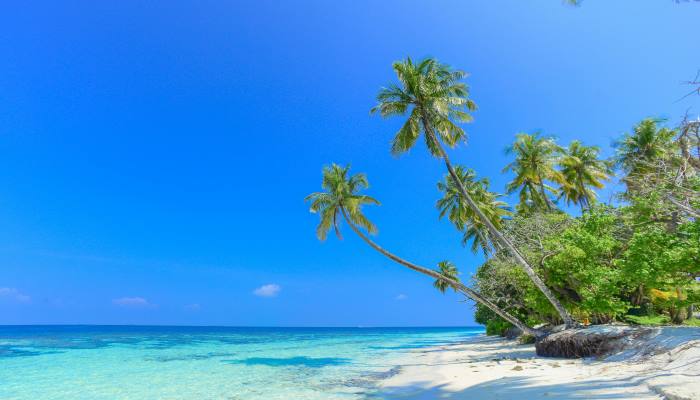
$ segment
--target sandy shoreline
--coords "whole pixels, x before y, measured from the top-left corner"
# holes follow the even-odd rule
[[[517,399],[521,400],[549,398],[554,399],[700,399],[700,328],[661,328],[634,348],[602,360],[574,360],[536,357],[533,345],[522,345],[505,339],[481,336],[464,343],[417,350],[402,363],[399,373],[383,381],[377,398],[386,399]]]

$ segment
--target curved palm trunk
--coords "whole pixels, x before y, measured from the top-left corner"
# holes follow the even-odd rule
[[[425,134],[429,135],[444,161],[451,176],[455,181],[460,192],[469,206],[487,227],[490,234],[508,250],[532,281],[545,296],[553,306],[562,319],[567,328],[575,327],[576,323],[568,312],[540,278],[526,260],[515,247],[501,232],[497,230],[493,224],[482,212],[468,193],[455,171],[447,155],[428,122],[428,120],[424,115],[423,120]]]
[[[344,209],[342,211],[344,219],[354,232],[363,239],[366,243],[386,257],[410,269],[431,277],[435,279],[443,280],[456,290],[475,301],[484,305],[501,317],[521,330],[525,333],[538,337],[543,336],[543,332],[529,327],[472,289],[457,281],[451,279],[433,270],[414,264],[395,255],[384,249],[370,239],[357,227],[349,220]]]

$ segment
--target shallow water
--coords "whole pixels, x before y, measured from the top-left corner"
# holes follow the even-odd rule
[[[34,400],[45,399],[230,399],[307,399],[362,399],[372,391],[378,381],[396,372],[395,366],[414,349],[460,341],[482,333],[482,328],[263,328],[76,326],[25,327],[0,327],[0,399]]]

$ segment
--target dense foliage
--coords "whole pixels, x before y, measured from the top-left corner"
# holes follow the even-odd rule
[[[463,80],[468,75],[430,58],[414,63],[410,58],[392,64],[398,81],[380,90],[373,112],[385,117],[399,116],[406,118],[391,143],[391,152],[396,156],[411,150],[422,135],[429,153],[443,161],[448,173],[437,185],[441,198],[436,202],[440,218],[448,221],[461,233],[462,243],[486,258],[472,279],[471,287],[460,281],[458,267],[449,261],[438,262],[438,269],[427,269],[387,251],[368,238],[378,230],[361,212],[362,205],[379,204],[374,198],[358,193],[369,186],[363,174],[349,175],[349,168],[334,164],[324,169],[322,191],[307,196],[312,212],[320,214],[317,236],[323,241],[332,228],[340,238],[339,222],[343,221],[373,249],[403,266],[433,278],[434,285],[441,293],[451,288],[477,302],[476,321],[485,325],[488,333],[497,334],[513,326],[536,337],[544,333],[537,325],[563,323],[565,327],[619,321],[634,323],[698,323],[691,318],[700,299],[700,120],[683,119],[678,128],[666,127],[664,121],[645,118],[617,142],[614,156],[603,160],[600,148],[575,141],[561,147],[553,137],[519,132],[507,152],[513,159],[503,170],[514,175],[504,191],[517,196],[518,203],[511,207],[501,194],[490,191],[490,182],[468,167],[452,164],[448,152],[467,138],[461,124],[472,121],[471,112],[477,109]],[[625,189],[611,195],[608,204],[600,204],[598,191],[614,179]]]
[[[550,176],[550,186],[543,180],[534,182],[541,190],[529,190],[516,208],[519,212],[512,218],[502,222],[506,233],[517,243],[518,249],[537,269],[538,273],[579,322],[590,324],[623,321],[638,323],[656,318],[672,323],[680,324],[691,318],[696,305],[700,304],[700,221],[697,213],[700,208],[700,170],[694,166],[698,159],[697,134],[687,135],[696,127],[684,125],[679,129],[660,127],[661,121],[648,119],[641,122],[618,142],[616,156],[611,160],[597,160],[597,151],[582,151],[580,142],[573,142],[568,151],[558,147],[552,139],[546,139],[548,148],[560,148],[543,159],[529,164],[531,177]],[[473,279],[480,292],[531,325],[542,323],[558,324],[560,318],[542,295],[515,266],[509,255],[498,252],[481,265]],[[624,183],[625,190],[615,195],[619,200],[616,205],[596,204],[594,191],[611,172],[606,166],[616,166],[617,177]],[[549,194],[582,205],[582,215],[572,216],[533,197]],[[489,333],[500,333],[510,325],[482,306],[477,306],[476,320],[486,326]],[[589,165],[593,172],[580,180],[572,170],[572,165]],[[544,140],[535,135],[530,138],[517,137],[515,147]],[[572,153],[587,153],[585,163]],[[520,171],[517,158],[509,169]],[[558,163],[559,169],[551,168]],[[539,164],[541,173],[535,168]]]

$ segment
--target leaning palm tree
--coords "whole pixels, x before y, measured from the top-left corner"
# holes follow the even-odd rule
[[[516,177],[507,184],[507,193],[511,194],[519,190],[519,199],[521,204],[529,203],[538,208],[546,208],[549,212],[555,208],[548,193],[556,193],[556,189],[548,185],[547,181],[563,182],[561,175],[555,168],[555,158],[560,150],[552,138],[542,137],[538,133],[532,134],[521,133],[516,135],[516,140],[505,152],[515,155],[515,160],[507,165],[502,172],[512,171]]]
[[[445,285],[482,304],[492,310],[501,317],[526,333],[539,336],[542,332],[529,327],[472,289],[461,283],[456,277],[456,271],[445,270],[440,266],[443,273],[414,264],[387,251],[370,239],[363,229],[369,234],[373,234],[377,232],[376,226],[363,214],[362,209],[363,205],[380,204],[375,198],[358,193],[369,186],[365,174],[350,175],[348,166],[343,167],[333,164],[323,169],[322,187],[325,191],[312,193],[304,199],[310,203],[310,212],[319,214],[320,220],[316,233],[319,240],[325,240],[329,231],[333,229],[338,237],[341,238],[340,225],[342,219],[366,243],[386,257],[410,269],[431,277]]]
[[[452,262],[446,260],[438,263],[438,270],[440,274],[449,279],[456,282],[460,282],[458,269],[456,267]],[[447,280],[439,278],[434,281],[434,287],[443,293],[451,286]],[[452,288],[456,291],[456,289]]]
[[[572,141],[558,162],[563,179],[563,183],[560,188],[561,196],[564,197],[568,204],[572,203],[580,205],[582,210],[590,208],[591,203],[597,198],[597,194],[593,188],[602,189],[604,185],[603,181],[608,180],[610,172],[607,163],[599,158],[600,149],[596,146],[585,146],[579,141]]]
[[[440,218],[447,216],[448,220],[460,231],[464,232],[462,243],[465,245],[471,241],[471,249],[475,254],[480,248],[486,256],[500,248],[497,241],[492,239],[486,226],[466,203],[459,192],[458,186],[454,179],[448,174],[437,186],[443,197],[437,201],[437,206],[440,212]],[[489,183],[488,178],[476,179],[475,171],[456,165],[455,170],[460,180],[474,201],[482,212],[498,230],[502,230],[504,218],[511,217],[512,213],[507,204],[499,199],[501,195],[488,191]]]
[[[467,75],[463,72],[454,70],[432,58],[427,58],[416,64],[409,58],[404,61],[394,63],[393,68],[401,85],[394,84],[381,89],[377,97],[378,103],[370,112],[377,112],[384,117],[408,115],[408,118],[392,140],[391,151],[396,155],[406,152],[414,146],[419,136],[423,134],[429,153],[444,160],[449,173],[455,181],[460,193],[468,205],[486,226],[489,232],[514,258],[534,283],[544,294],[559,314],[567,327],[573,327],[575,323],[568,312],[537,275],[532,267],[511,242],[488,220],[462,184],[443,147],[443,143],[451,148],[467,138],[465,132],[457,123],[471,121],[472,117],[468,112],[476,110],[476,105],[469,97],[468,87],[461,80]]]

